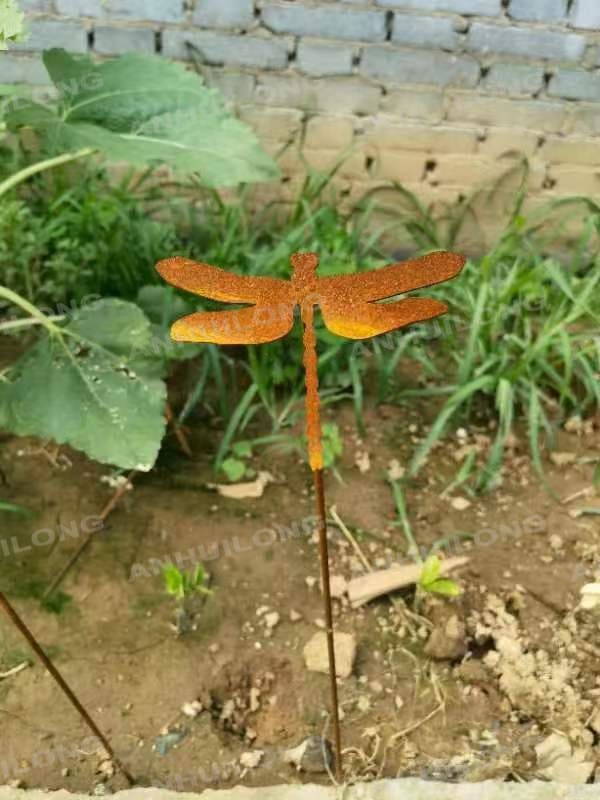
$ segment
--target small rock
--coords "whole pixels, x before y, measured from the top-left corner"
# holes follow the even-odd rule
[[[302,614],[301,614],[297,611],[293,609],[291,609],[289,615],[290,621],[294,623],[300,621],[302,618]]]
[[[313,576],[307,576],[305,579],[306,584],[309,589],[313,589],[317,582],[317,579]]]
[[[357,709],[362,712],[367,712],[371,706],[370,701],[368,696],[363,695],[358,698],[357,704]]]
[[[258,767],[264,755],[264,751],[260,750],[256,750],[254,751],[250,751],[243,753],[240,757],[240,765],[248,769],[254,769]]]
[[[110,758],[106,758],[101,761],[96,770],[97,773],[103,776],[104,779],[108,779],[113,777],[115,773],[115,767],[113,762]]]
[[[550,452],[550,459],[556,466],[560,467],[568,465],[574,462],[576,457],[575,453],[567,452]]]
[[[332,768],[333,762],[333,753],[329,741],[317,735],[313,735],[304,740],[300,745],[284,752],[283,757],[284,762],[292,765],[299,771],[314,773],[323,773],[327,771],[327,767]]]
[[[268,629],[272,629],[276,627],[280,620],[280,616],[279,613],[274,611],[269,613],[265,614],[264,619]]]
[[[345,578],[340,575],[335,574],[330,576],[330,591],[332,599],[341,599],[346,592],[347,588],[347,582]],[[321,588],[322,591],[322,585]]]
[[[355,464],[358,468],[361,474],[367,473],[370,469],[370,457],[368,452],[364,451],[357,451],[355,454]]]
[[[257,687],[252,687],[250,691],[250,711],[254,713],[260,709],[260,701],[261,691]]]
[[[186,716],[192,718],[197,717],[203,710],[203,705],[199,700],[195,700],[191,702],[184,703],[181,709],[182,713]]]
[[[356,642],[353,635],[336,631],[334,638],[334,645],[337,675],[342,678],[350,677],[356,656]],[[325,632],[316,632],[305,646],[303,652],[305,663],[308,670],[328,674],[329,670],[327,642],[327,636]]]
[[[490,675],[484,664],[477,660],[468,660],[456,669],[456,675],[467,684],[479,686],[486,686],[490,680]]]
[[[568,432],[577,434],[581,433],[583,427],[582,418],[577,415],[571,417],[565,422],[564,429]]]
[[[585,750],[579,749],[574,751],[568,739],[560,734],[553,733],[534,748],[536,754],[539,773],[541,777],[561,783],[578,784],[585,784],[594,770],[595,765],[594,761],[585,761]]]
[[[467,643],[465,626],[456,615],[452,615],[445,624],[435,627],[431,633],[423,651],[430,657],[439,660],[456,660],[463,657],[466,653],[468,648]]]
[[[394,700],[395,706],[397,710],[401,710],[404,705],[404,702],[402,698],[398,695],[396,695]]]
[[[391,459],[388,464],[388,478],[391,480],[400,480],[404,477],[405,473],[405,468],[401,466],[400,462],[396,459]]]
[[[550,546],[553,550],[560,550],[563,545],[563,541],[560,536],[556,534],[552,534],[549,538],[549,542]]]
[[[587,583],[580,589],[581,599],[577,608],[585,610],[592,611],[597,615],[600,607],[600,583]]]
[[[458,496],[460,497],[454,497],[451,501],[451,505],[454,510],[461,511],[468,509],[472,504],[468,499]]]

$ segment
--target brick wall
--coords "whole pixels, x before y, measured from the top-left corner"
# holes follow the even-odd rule
[[[306,158],[312,166],[327,167],[349,146],[351,155],[338,173],[338,183],[351,201],[367,189],[397,179],[427,202],[451,201],[506,171],[510,152],[524,153],[531,159],[531,190],[538,200],[577,192],[600,197],[600,0],[242,0],[76,0],[20,0],[29,17],[30,40],[0,55],[0,82],[41,82],[44,72],[34,51],[57,45],[74,52],[92,51],[103,57],[131,50],[160,53],[167,58],[189,60],[194,52],[204,63],[208,79],[222,90],[245,120],[255,127],[269,152],[276,153],[304,129]],[[278,194],[290,195],[300,179],[301,166],[294,148],[287,149],[280,161],[286,178]]]

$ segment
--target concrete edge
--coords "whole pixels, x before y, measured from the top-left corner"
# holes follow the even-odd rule
[[[524,783],[503,783],[491,780],[478,783],[449,784],[411,778],[383,780],[343,787],[323,786],[313,784],[295,785],[284,785],[254,788],[238,786],[230,789],[218,790],[208,789],[199,794],[193,793],[180,793],[155,787],[143,787],[120,791],[108,796],[113,800],[223,800],[589,800],[594,797],[600,799],[600,785],[564,784],[536,781]],[[49,792],[38,789],[26,790],[0,786],[0,800],[89,800],[89,795],[73,794],[65,790]]]

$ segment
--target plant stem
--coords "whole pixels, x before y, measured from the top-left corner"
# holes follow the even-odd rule
[[[29,318],[18,319],[0,323],[0,333],[3,333],[7,331],[20,329],[42,324],[43,325],[43,321],[37,318],[33,318],[29,317]],[[65,315],[55,315],[46,319],[50,322],[55,322],[65,320]]]
[[[27,167],[12,175],[0,183],[0,196],[1,196],[16,186],[36,174],[44,171],[91,155],[96,152],[93,148],[88,147],[75,152],[60,155],[38,162]]]
[[[21,296],[4,286],[0,286],[0,297],[5,299],[22,309],[39,323],[45,327],[49,334],[54,335],[62,335],[62,329],[53,323],[50,318],[43,314],[37,307]],[[11,324],[6,322],[5,327]]]
[[[417,563],[421,564],[422,560],[418,546],[414,538],[407,513],[403,490],[400,481],[390,478],[388,479],[391,486],[398,514],[399,520],[402,526],[408,546],[408,554],[412,556]]]

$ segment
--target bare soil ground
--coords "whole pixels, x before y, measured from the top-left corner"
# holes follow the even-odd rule
[[[114,490],[100,479],[110,471],[63,447],[58,452],[33,440],[4,437],[0,457],[4,499],[35,510],[32,519],[2,514],[0,583],[140,782],[201,792],[204,787],[329,779],[297,772],[282,762],[281,751],[326,728],[328,676],[306,670],[302,650],[323,619],[316,540],[298,526],[314,513],[310,475],[296,455],[265,451],[252,465],[275,476],[260,499],[226,500],[204,486],[214,479],[209,460],[219,433],[199,418],[191,431],[194,460],[185,459],[171,435],[153,472],[138,478],[62,586],[70,599],[58,614],[43,609],[36,597],[80,543],[73,530],[102,508]],[[569,738],[577,763],[595,764],[598,754],[595,712],[600,694],[600,638],[597,621],[575,611],[581,587],[600,571],[599,516],[577,514],[577,509],[600,504],[590,487],[600,442],[599,430],[590,422],[577,432],[559,431],[557,451],[571,454],[561,466],[546,460],[548,482],[562,503],[548,493],[532,471],[526,439],[514,438],[500,488],[458,511],[452,498],[468,496],[460,489],[440,497],[457,470],[456,452],[468,445],[487,448],[489,430],[472,428],[437,447],[420,477],[406,495],[415,538],[424,552],[442,539],[452,539],[451,554],[467,554],[470,562],[457,578],[463,592],[457,599],[425,597],[416,605],[412,590],[352,610],[345,599],[335,601],[336,629],[354,635],[358,650],[352,676],[340,682],[347,777],[414,775],[447,780],[528,780],[543,769],[533,749],[555,731]],[[112,776],[82,722],[6,620],[0,620],[0,674],[28,661],[27,667],[0,680],[0,784],[19,779],[25,786],[88,791],[125,786],[119,773]],[[340,479],[327,475],[327,495],[373,569],[410,560],[385,471],[392,458],[404,465],[413,446],[425,434],[428,408],[405,410],[386,405],[367,414],[367,435],[359,440],[350,408],[337,408],[332,416],[344,432],[345,452],[338,465]],[[152,560],[174,558],[177,553],[197,558],[202,546],[214,590],[195,616],[195,629],[177,638],[170,627],[175,607]],[[331,527],[331,572],[346,579],[365,573],[364,562],[341,532]],[[194,718],[183,715],[180,708],[197,699],[204,710]],[[362,474],[356,464],[356,453],[369,452],[370,468]],[[263,754],[257,767],[242,755],[259,749]],[[61,523],[72,535],[57,536]]]

